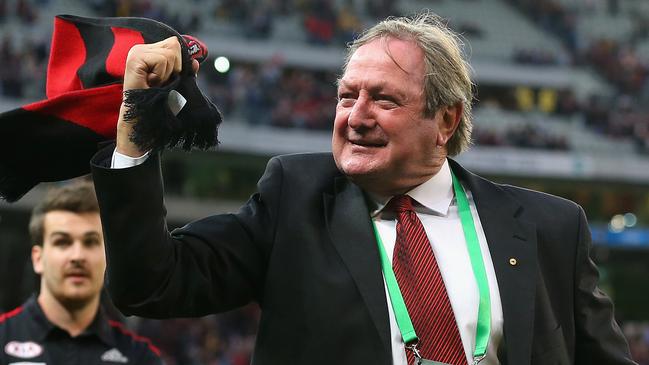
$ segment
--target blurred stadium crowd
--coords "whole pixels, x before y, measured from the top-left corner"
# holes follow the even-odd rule
[[[476,145],[508,146],[546,150],[571,150],[576,148],[571,137],[539,120],[554,120],[558,123],[577,125],[579,133],[588,131],[608,140],[630,142],[638,153],[649,153],[649,11],[641,1],[604,0],[433,0],[424,3],[434,11],[453,2],[468,7],[488,1],[511,7],[515,16],[535,24],[549,38],[559,40],[560,48],[525,47],[524,43],[516,45],[511,53],[500,55],[508,62],[521,66],[577,68],[585,71],[608,86],[608,90],[581,92],[569,88],[539,89],[513,83],[502,87],[477,86],[476,116],[495,119],[510,118],[520,122],[504,129],[477,124],[474,136]],[[162,21],[185,33],[204,32],[211,23],[229,23],[242,39],[266,40],[276,37],[275,31],[280,22],[290,19],[298,25],[299,40],[309,45],[321,47],[340,45],[351,40],[365,25],[389,15],[399,15],[416,6],[423,7],[424,2],[379,0],[223,0],[214,2],[205,0],[187,0],[187,11],[171,6],[172,0],[93,0],[86,2],[71,0],[0,0],[0,98],[33,101],[43,98],[50,34],[44,31],[21,34],[22,29],[51,29],[51,15],[64,12],[75,13],[75,5],[89,15],[106,16],[144,16]],[[291,66],[278,56],[262,62],[247,60],[234,63],[227,73],[219,74],[210,68],[201,73],[200,85],[230,120],[239,120],[246,124],[310,130],[330,130],[333,118],[336,94],[334,86],[338,70]],[[163,351],[168,364],[249,364],[260,310],[251,306],[239,311],[197,319],[181,319],[158,321],[133,318],[126,319],[141,334],[152,338]],[[623,322],[624,331],[631,344],[633,356],[642,365],[649,365],[649,323]],[[488,37],[487,27],[480,20],[465,20],[449,16],[449,23],[471,43]],[[608,30],[600,32],[587,19],[615,20],[614,28],[623,29],[612,35]],[[472,59],[481,57],[476,50]]]
[[[534,107],[513,87],[495,94],[478,89],[477,113],[484,106],[527,112],[533,109],[560,116],[564,124],[576,120],[586,128],[612,139],[633,140],[639,151],[646,151],[649,147],[648,109],[645,102],[649,96],[648,64],[635,49],[637,45],[649,42],[646,19],[638,12],[628,13],[633,19],[633,28],[623,40],[580,34],[575,25],[579,16],[586,17],[596,9],[593,0],[587,8],[572,9],[557,1],[506,0],[520,10],[520,16],[528,17],[550,35],[558,37],[565,46],[568,54],[558,55],[553,50],[517,47],[511,55],[505,55],[511,63],[537,66],[560,65],[586,68],[605,80],[615,89],[613,93],[591,93],[577,98],[571,90],[554,90],[544,107]],[[207,22],[235,23],[241,36],[248,39],[272,39],[277,17],[299,19],[304,41],[312,45],[341,45],[353,38],[364,26],[389,14],[401,14],[394,1],[334,1],[330,0],[296,1],[285,0],[249,1],[194,2],[208,7],[202,14],[195,10],[184,13],[166,10],[166,3],[156,4],[150,0],[96,0],[89,3],[91,14],[110,16],[142,16],[160,20],[186,33],[199,32]],[[326,130],[330,128],[335,102],[335,90],[332,86],[337,76],[337,70],[319,70],[288,65],[279,56],[261,63],[237,62],[226,75],[202,74],[203,86],[230,119],[241,119],[251,124]],[[3,97],[36,100],[43,95],[49,33],[42,34],[38,37],[21,38],[12,33],[13,26],[3,33],[0,43],[0,53],[4,60],[0,75],[0,92]],[[564,150],[574,149],[570,139],[537,123],[527,123],[515,130],[499,131],[476,128],[475,143],[480,144]],[[53,0],[0,0],[0,23],[48,24],[52,18],[41,16],[39,9]],[[450,23],[470,42],[485,36],[479,22],[453,22],[451,18]],[[514,103],[502,102],[507,98],[517,99]],[[431,2],[433,10],[442,0]]]

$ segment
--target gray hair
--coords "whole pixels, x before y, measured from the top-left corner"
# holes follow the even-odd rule
[[[411,40],[423,51],[425,64],[424,89],[426,104],[424,108],[424,116],[433,117],[439,108],[445,106],[451,106],[461,103],[464,108],[457,129],[447,144],[447,151],[449,155],[454,156],[468,149],[471,142],[473,86],[470,76],[471,67],[462,55],[461,47],[463,43],[459,36],[444,23],[442,18],[430,11],[425,11],[412,17],[390,17],[365,31],[361,36],[349,44],[343,71],[347,68],[350,59],[358,48],[377,39],[390,37],[405,40]]]

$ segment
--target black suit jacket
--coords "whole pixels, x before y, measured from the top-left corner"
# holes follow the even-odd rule
[[[107,285],[115,303],[124,313],[156,318],[196,316],[223,311],[254,301],[260,303],[262,314],[253,360],[253,364],[392,364],[390,333],[386,296],[369,211],[362,190],[339,173],[330,154],[303,154],[272,158],[258,184],[258,192],[235,214],[209,216],[169,233],[166,224],[158,155],[153,155],[141,166],[117,170],[106,169],[112,150],[102,150],[93,160],[93,173],[100,205],[108,258]],[[451,160],[452,171],[471,190],[490,249],[501,296],[504,319],[504,340],[498,355],[502,364],[631,364],[627,345],[613,319],[611,302],[597,289],[597,271],[589,256],[590,236],[583,210],[575,203],[553,196],[514,187],[495,184],[472,174]],[[510,258],[517,259],[517,265],[510,265]]]

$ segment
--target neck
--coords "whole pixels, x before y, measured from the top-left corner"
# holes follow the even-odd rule
[[[89,301],[79,305],[66,305],[55,298],[47,291],[42,291],[38,298],[38,302],[48,320],[58,327],[68,332],[70,336],[74,337],[82,333],[92,322],[96,316],[99,305],[99,296],[97,295]]]

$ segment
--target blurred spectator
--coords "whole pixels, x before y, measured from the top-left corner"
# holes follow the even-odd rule
[[[247,1],[233,0],[222,0],[217,6],[215,10],[215,15],[217,18],[230,21],[234,23],[242,23],[248,18],[249,8]]]
[[[616,41],[608,39],[598,39],[593,42],[586,52],[587,58],[591,60],[596,69],[623,92],[634,93],[638,93],[643,90],[649,71],[646,63],[641,61],[635,50],[631,45],[625,44],[621,44]]]
[[[554,150],[567,150],[569,147],[564,137],[549,134],[531,125],[521,125],[514,128],[509,129],[505,135],[505,140],[507,144],[515,147],[539,149]]]
[[[241,309],[223,314],[207,316],[199,319],[172,319],[163,321],[137,318],[130,321],[129,325],[135,328],[137,332],[152,339],[161,349],[166,365],[187,364],[204,364],[245,365],[250,364],[260,313],[258,307],[250,305]]]
[[[249,14],[249,18],[246,21],[248,25],[245,34],[249,37],[263,39],[270,37],[272,32],[274,19],[273,16],[273,12],[271,8],[268,4],[265,3],[260,6],[256,6]]]
[[[225,106],[222,110],[226,117],[239,116],[251,125],[270,125],[279,127],[317,129],[331,129],[335,107],[335,74],[331,72],[307,70],[285,67],[281,58],[276,57],[263,64],[259,65],[236,64],[225,77],[216,75],[211,71],[207,71],[200,77],[216,84],[210,87],[210,95],[222,101],[216,105]]]
[[[337,17],[337,30],[336,32],[338,41],[343,44],[351,42],[362,29],[362,23],[351,4],[347,3],[339,9]]]
[[[473,133],[474,143],[478,145],[503,147],[507,146],[528,149],[557,150],[568,150],[571,148],[564,137],[548,133],[530,124],[522,124],[501,133],[476,127]]]
[[[333,8],[332,0],[312,0],[309,4],[304,16],[304,28],[306,32],[307,39],[310,43],[318,45],[329,45],[333,39],[336,24],[336,15]]]
[[[587,126],[602,134],[606,133],[608,129],[609,111],[609,106],[610,102],[604,97],[596,95],[592,95],[587,102],[584,112],[584,119]]]
[[[389,16],[397,16],[402,15],[396,10],[395,6],[396,2],[391,0],[366,0],[365,3],[366,8],[365,9],[368,14],[375,20],[381,20]]]
[[[21,76],[23,75],[22,68],[22,63],[18,54],[14,53],[13,48],[11,37],[8,33],[3,39],[0,48],[0,54],[2,55],[3,65],[0,69],[0,78],[2,94],[8,97],[15,98],[19,98],[23,97],[23,80]]]
[[[561,90],[558,94],[556,109],[556,114],[562,116],[571,116],[582,111],[581,106],[576,96],[572,90]]]
[[[607,0],[607,7],[608,11],[611,16],[617,16],[619,13],[620,8],[619,4],[619,0]]]
[[[648,38],[649,36],[649,15],[642,11],[638,10],[639,11],[632,11],[628,14],[631,19],[633,28],[629,39],[630,43],[635,45],[639,42]]]
[[[118,5],[117,2],[119,0],[90,0],[89,5],[98,15],[107,16],[116,16],[116,10]]]
[[[33,24],[37,17],[36,11],[32,5],[29,0],[18,0],[16,4],[16,13],[21,20],[27,24]]]
[[[115,8],[113,12],[116,16],[121,17],[125,17],[132,16],[132,9],[133,5],[131,0],[117,0],[115,3]]]
[[[7,15],[7,0],[0,0],[0,25],[4,23],[6,19]]]
[[[518,49],[514,51],[513,60],[514,62],[519,64],[540,65],[557,65],[560,63],[556,55],[552,52],[548,50],[542,49]]]
[[[6,33],[0,42],[0,56],[3,61],[0,71],[0,95],[11,98],[28,98],[34,100],[43,96],[45,87],[45,78],[47,59],[47,48],[44,41],[31,41],[29,40],[22,42],[21,47],[16,47],[13,41],[14,37],[11,33]]]
[[[632,12],[628,15],[633,24],[633,28],[627,39],[619,40],[604,38],[595,38],[581,51],[576,42],[578,38],[588,39],[586,34],[577,34],[577,13],[555,0],[508,0],[543,28],[558,36],[572,53],[573,59],[589,64],[616,88],[622,96],[609,101],[593,95],[581,111],[586,125],[600,133],[611,137],[632,139],[641,151],[646,151],[647,141],[647,124],[649,124],[649,109],[643,101],[649,99],[649,62],[638,54],[635,47],[641,40],[649,35],[649,17],[641,11]],[[620,16],[620,4],[618,0],[607,0],[606,8],[610,16]],[[543,61],[543,58],[532,57],[526,52],[516,52],[515,61],[525,63]],[[595,10],[595,4],[585,4],[591,7],[591,12]],[[589,16],[587,13],[580,16]]]
[[[566,46],[571,52],[575,52],[578,48],[577,19],[575,13],[571,10],[564,7],[559,1],[553,0],[506,0],[511,4],[521,10],[523,14],[529,17],[543,29],[550,33],[555,34]]]

